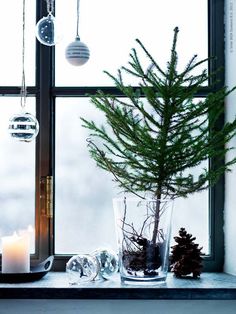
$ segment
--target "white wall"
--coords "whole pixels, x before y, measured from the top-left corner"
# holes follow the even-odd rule
[[[141,314],[145,313],[152,314],[200,314],[212,314],[210,313],[219,314],[235,314],[236,301],[175,301],[161,300],[156,301],[150,300],[151,301],[133,300],[97,300],[99,301],[91,300],[0,300],[0,314],[43,314],[41,313],[58,314],[62,313],[65,314],[122,314]]]
[[[225,224],[224,228],[225,232],[225,271],[231,274],[236,275],[236,247],[235,243],[236,239],[236,168],[234,165],[232,172],[226,174],[225,188],[226,192],[225,197]],[[226,85],[229,87],[236,85],[236,0],[226,0],[226,11],[225,9],[226,17],[226,48],[225,52],[226,66]],[[226,119],[229,121],[235,117],[236,111],[236,92],[233,92],[228,98],[226,102]],[[236,147],[236,137],[231,142],[232,146]],[[236,151],[232,151],[229,155],[229,157],[236,156]]]

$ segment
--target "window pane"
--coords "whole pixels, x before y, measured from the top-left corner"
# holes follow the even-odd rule
[[[88,253],[101,246],[108,246],[116,248],[115,228],[112,204],[112,198],[118,192],[113,185],[111,176],[98,168],[88,154],[87,144],[86,140],[89,136],[89,131],[81,126],[80,116],[103,124],[103,117],[86,98],[73,99],[59,98],[56,104],[56,168],[55,201],[55,250],[57,254],[71,254],[81,252]],[[185,227],[188,231],[196,236],[197,240],[204,249],[205,254],[209,252],[208,245],[209,238],[208,219],[208,192],[202,192],[183,200],[177,200],[175,206],[175,211],[173,223],[173,235],[176,235],[180,227]],[[201,225],[199,229],[199,221]]]
[[[173,221],[172,226],[172,233],[173,237],[177,236],[180,228],[184,227],[188,233],[192,234],[196,238],[195,243],[197,243],[203,247],[202,253],[206,254],[206,255],[210,254],[210,250],[209,243],[210,239],[209,228],[209,196],[208,190],[203,191],[189,196],[185,199],[181,198],[175,200],[174,203]],[[173,238],[171,245],[175,245],[175,242]]]
[[[0,1],[0,15],[1,37],[1,50],[0,67],[1,71],[0,78],[0,85],[5,86],[17,86],[21,85],[22,67],[22,9],[23,1],[15,0],[9,1]],[[31,1],[26,1],[25,30],[25,64],[26,84],[33,86],[35,83],[35,66],[31,66],[35,64],[35,21],[36,1],[29,0]]]
[[[90,60],[84,65],[80,67],[73,66],[68,63],[65,58],[65,49],[67,45],[75,39],[76,31],[76,1],[57,1],[56,14],[59,21],[66,21],[66,26],[59,32],[63,33],[63,40],[56,47],[56,85],[61,86],[106,86],[114,84],[103,72],[105,70],[115,74],[120,67],[127,64],[131,48],[137,48],[135,41],[136,37],[140,39],[159,64],[165,67],[169,57],[173,34],[173,30],[177,25],[180,30],[178,39],[179,65],[181,69],[195,53],[198,55],[199,60],[207,57],[208,51],[207,4],[208,0],[168,0],[164,1],[150,0],[143,1],[131,0],[122,0],[118,1],[102,0],[98,1],[88,0],[80,1],[80,19],[79,30],[81,41],[85,43],[89,48],[91,53]],[[136,82],[129,81],[130,85]]]
[[[5,236],[12,235],[14,231],[19,232],[27,229],[29,225],[34,228],[35,220],[35,141],[29,143],[19,142],[11,138],[8,132],[9,119],[15,114],[20,113],[20,99],[16,97],[12,98],[2,97],[0,99],[0,175],[1,187],[0,191],[1,209],[0,237]],[[27,98],[27,111],[33,114],[35,113],[35,100],[31,98]],[[32,245],[31,251],[34,252],[34,245]],[[34,243],[34,239],[32,239],[32,243]]]
[[[88,99],[58,99],[56,105],[56,169],[55,198],[55,249],[56,253],[63,253],[88,252],[96,249],[99,244],[106,244],[114,248],[116,242],[114,228],[114,220],[112,206],[112,186],[110,178],[105,172],[97,168],[94,162],[89,157],[86,140],[88,133],[81,125],[80,117],[85,115],[97,121],[101,118],[88,103]]]

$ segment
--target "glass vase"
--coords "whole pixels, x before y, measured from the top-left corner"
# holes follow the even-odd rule
[[[129,198],[125,197],[123,198],[117,198],[113,199],[113,205],[115,213],[117,236],[119,251],[120,274],[122,283],[138,283],[153,284],[165,281],[167,276],[169,260],[169,247],[171,228],[171,223],[173,204],[173,200],[169,199],[142,199],[137,197]]]

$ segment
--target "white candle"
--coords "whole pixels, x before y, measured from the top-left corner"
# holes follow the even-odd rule
[[[29,236],[27,235],[19,236],[15,233],[14,232],[13,236],[9,236],[5,237],[2,238],[2,273],[26,273],[30,271],[30,255],[29,240]]]
[[[31,226],[33,225],[28,225],[27,229],[19,230],[18,234],[20,235],[18,236],[27,236],[29,237],[30,245],[30,253],[34,253],[35,241],[34,243],[35,239],[35,231],[33,227]]]

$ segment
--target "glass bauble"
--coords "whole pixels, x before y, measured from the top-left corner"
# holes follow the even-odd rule
[[[40,43],[44,45],[51,46],[55,45],[58,41],[59,37],[57,31],[58,33],[58,30],[56,20],[54,16],[50,13],[49,13],[47,17],[43,17],[43,18],[39,20],[36,26],[36,36]]]
[[[69,282],[71,285],[78,284],[91,281],[95,279],[98,274],[99,268],[97,260],[95,258],[88,254],[80,254],[74,256],[67,262],[66,267],[66,271],[68,275]]]
[[[28,142],[32,141],[38,134],[39,130],[39,124],[37,120],[34,116],[29,113],[20,113],[18,114],[17,114],[12,117],[11,118],[9,122],[9,132],[12,138],[16,139],[16,140]]]
[[[111,278],[117,272],[119,268],[118,257],[116,253],[109,249],[108,249],[100,248],[102,249],[97,249],[97,250],[93,252],[92,256],[95,256],[98,261],[99,265],[99,274],[102,278],[107,279]]]
[[[80,41],[79,37],[77,37],[74,42],[70,43],[67,47],[65,53],[66,60],[72,65],[76,66],[80,66],[84,64],[89,60],[90,54],[88,47],[82,42]]]

